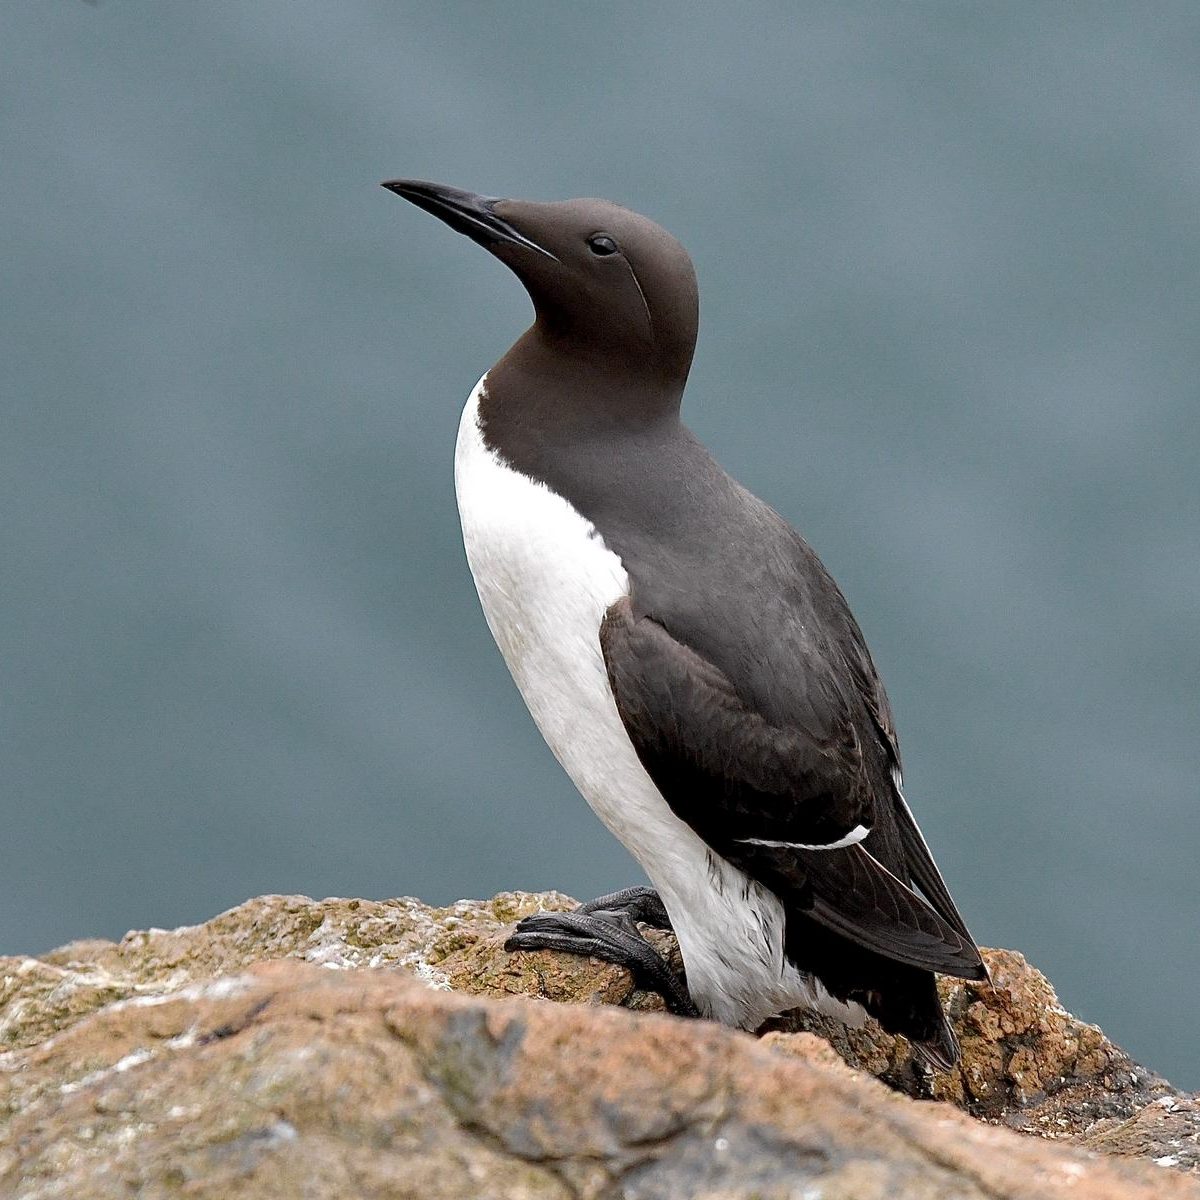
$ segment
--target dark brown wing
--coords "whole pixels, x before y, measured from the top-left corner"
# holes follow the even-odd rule
[[[802,909],[814,920],[863,947],[905,964],[969,978],[983,978],[985,973],[978,951],[970,936],[949,924],[925,901],[886,868],[861,844],[834,851],[774,851],[774,859],[755,861],[745,857],[736,865],[787,895],[807,897]]]
[[[815,846],[838,842],[861,825],[871,825],[871,794],[863,774],[859,740],[848,719],[828,712],[810,723],[823,731],[775,727],[742,700],[726,676],[709,661],[671,636],[655,619],[634,617],[627,599],[609,609],[600,631],[601,649],[621,718],[643,763],[670,804],[714,849],[728,842],[779,841]]]
[[[600,632],[601,649],[620,716],[642,763],[676,815],[689,824],[712,849],[788,899],[822,925],[871,950],[908,965],[974,978],[983,971],[974,945],[859,845],[833,850],[809,849],[840,841],[857,828],[874,824],[873,796],[855,723],[834,689],[816,689],[823,711],[804,714],[786,729],[771,724],[746,704],[722,672],[649,617],[635,617],[628,599],[609,609]]]

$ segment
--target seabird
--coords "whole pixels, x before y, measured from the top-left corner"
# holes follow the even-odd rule
[[[455,484],[466,552],[488,625],[540,732],[586,801],[654,883],[601,897],[570,913],[541,913],[521,921],[507,944],[513,950],[552,948],[628,965],[642,984],[661,992],[670,1011],[752,1030],[782,1011],[808,1005],[850,1016],[865,1009],[937,1067],[951,1067],[959,1051],[935,989],[935,972],[979,981],[987,971],[902,793],[900,753],[889,702],[859,627],[835,582],[807,543],[780,515],[729,476],[681,422],[680,407],[698,332],[698,290],[691,259],[677,240],[648,218],[604,200],[543,203],[488,197],[415,179],[382,185],[484,246],[516,274],[533,300],[536,321],[472,390],[462,414],[455,455]],[[638,922],[675,930],[687,979],[682,981],[640,933]]]

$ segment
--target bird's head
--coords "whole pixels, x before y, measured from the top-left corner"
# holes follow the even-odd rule
[[[533,300],[539,330],[563,349],[583,357],[625,361],[631,370],[679,380],[686,378],[695,345],[698,319],[698,290],[690,257],[677,240],[651,220],[606,200],[580,199],[548,203],[486,197],[443,185],[414,180],[392,180],[382,186],[426,210],[489,250],[517,275]]]

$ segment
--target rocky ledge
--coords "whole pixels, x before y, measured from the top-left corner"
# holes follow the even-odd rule
[[[783,1023],[760,1038],[669,1017],[617,967],[550,954],[508,955],[501,946],[511,924],[529,912],[570,906],[563,895],[513,893],[438,909],[417,902],[261,897],[195,927],[129,933],[121,942],[79,941],[39,958],[0,958],[0,1195],[18,1200],[107,1197],[479,1198],[850,1200],[1050,1198],[1200,1200],[1200,1106],[1061,1008],[1048,982],[1017,953],[989,950],[992,985],[947,983],[944,995],[964,1046],[963,1064],[955,1073],[932,1076],[916,1067],[905,1044],[869,1023],[858,1031]]]

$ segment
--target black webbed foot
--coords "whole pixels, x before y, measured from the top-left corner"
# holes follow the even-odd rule
[[[700,1015],[683,981],[637,929],[637,921],[659,928],[670,928],[669,918],[656,893],[648,888],[632,888],[590,901],[571,913],[538,913],[522,919],[503,947],[509,952],[545,949],[597,958],[629,969],[639,987],[660,994],[668,1010],[678,1016],[695,1017]]]

